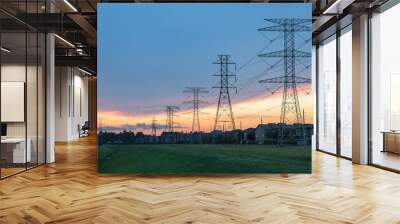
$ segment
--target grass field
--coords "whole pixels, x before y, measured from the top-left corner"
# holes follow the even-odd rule
[[[133,145],[101,145],[98,149],[98,169],[100,173],[128,173],[151,174],[183,174],[244,173],[311,173],[311,146],[286,146],[280,147],[268,145],[222,145],[188,144],[159,144]]]

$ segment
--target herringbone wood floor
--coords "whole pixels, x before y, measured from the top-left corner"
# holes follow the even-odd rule
[[[57,145],[57,163],[40,167],[10,178],[0,181],[0,223],[174,223],[325,223],[400,223],[400,175],[368,166],[353,165],[348,161],[318,152],[313,153],[313,175],[254,175],[232,176],[189,176],[173,177],[100,175],[96,173],[96,150],[94,137],[79,141]]]

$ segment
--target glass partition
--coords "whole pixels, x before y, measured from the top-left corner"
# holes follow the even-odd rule
[[[1,139],[0,150],[0,178],[4,178],[36,166],[45,163],[45,60],[46,56],[45,51],[45,35],[26,24],[17,20],[11,16],[0,12],[0,45],[1,49],[0,68],[0,90],[1,95],[0,100]],[[7,6],[15,9],[17,13],[22,13],[27,12],[31,13],[42,12],[43,10],[44,1],[20,1],[16,4],[10,1],[6,4],[5,2],[0,3],[0,6]]]
[[[2,178],[26,170],[26,163],[31,161],[31,151],[26,147],[30,145],[26,141],[26,98],[26,80],[27,70],[26,61],[27,57],[26,46],[26,32],[2,33],[1,35],[2,56],[1,59],[1,104],[0,108],[1,114],[1,154],[2,168],[1,172]]]

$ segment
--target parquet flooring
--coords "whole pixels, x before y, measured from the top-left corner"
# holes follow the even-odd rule
[[[8,167],[4,168],[5,167],[1,168],[1,173],[2,177],[5,177],[10,176],[17,173],[24,171],[25,171],[25,167]]]
[[[225,176],[157,176],[101,175],[96,173],[96,154],[95,139],[92,137],[67,144],[57,144],[56,163],[40,167],[7,179],[0,181],[0,223],[172,223],[210,223],[214,224],[233,223],[400,223],[400,175],[368,166],[354,165],[349,161],[318,152],[313,152],[313,175],[247,175]]]

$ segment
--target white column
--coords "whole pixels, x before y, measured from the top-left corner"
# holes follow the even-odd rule
[[[54,142],[55,126],[55,49],[54,34],[47,34],[46,39],[46,50],[47,48],[46,57],[47,62],[46,73],[46,131],[46,162],[51,163],[55,161],[55,146]]]
[[[316,75],[316,63],[318,63],[316,60],[317,53],[316,51],[317,49],[315,45],[313,45],[312,48],[312,85],[313,103],[313,123],[314,125],[312,139],[312,150],[316,150],[316,124],[317,124],[316,120],[317,108],[316,109],[317,101],[317,97],[316,87],[317,85],[316,80],[317,82]]]
[[[55,133],[55,43],[54,34],[50,33],[46,35],[46,163],[51,163],[55,162],[55,143],[54,139]],[[54,12],[54,6],[51,1],[46,1],[46,12]]]
[[[352,92],[353,96],[352,105],[352,159],[354,163],[361,164],[368,164],[368,15],[361,15],[360,17],[353,19],[352,30],[352,65]]]

